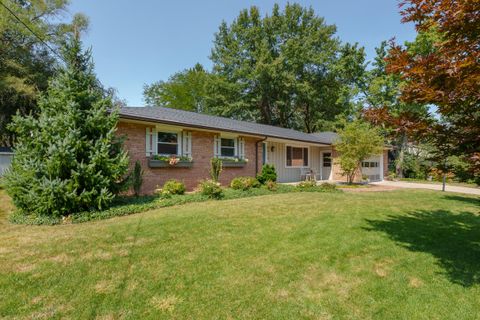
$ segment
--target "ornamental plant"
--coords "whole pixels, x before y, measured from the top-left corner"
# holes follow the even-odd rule
[[[161,190],[161,195],[165,196],[176,195],[181,195],[185,193],[186,189],[185,184],[175,179],[171,179],[167,181],[166,181]]]
[[[212,199],[221,199],[224,195],[223,190],[218,182],[211,180],[203,180],[205,181],[201,181],[197,188],[201,194],[202,195]]]
[[[132,181],[132,185],[134,192],[135,196],[139,196],[143,182],[143,176],[144,172],[141,166],[140,161],[137,160],[135,163],[134,169],[131,177]]]
[[[90,51],[82,52],[80,39],[72,38],[62,49],[65,64],[51,81],[47,92],[39,98],[39,117],[30,116],[22,117],[17,114],[9,128],[16,134],[15,154],[10,172],[5,176],[5,186],[15,205],[23,215],[52,216],[62,216],[87,210],[107,208],[117,193],[126,188],[125,177],[128,167],[128,157],[122,146],[122,142],[115,133],[118,119],[118,113],[111,100],[105,93],[94,73]]]
[[[222,160],[218,158],[212,158],[210,162],[211,166],[210,173],[211,177],[214,182],[218,182],[220,174],[222,171]]]
[[[265,184],[269,181],[276,182],[277,178],[277,174],[274,165],[264,164],[262,168],[262,169],[261,173],[257,175],[257,179],[261,184]]]

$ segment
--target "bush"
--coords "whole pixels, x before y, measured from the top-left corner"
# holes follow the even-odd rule
[[[162,188],[160,192],[162,196],[163,195],[169,196],[170,195],[182,195],[185,193],[186,189],[184,183],[181,182],[174,179],[169,179],[171,180],[166,181]]]
[[[260,187],[260,184],[257,179],[256,179],[252,177],[235,177],[231,182],[230,186],[232,189],[239,190],[248,190],[252,188],[256,188]]]
[[[303,181],[299,183],[296,187],[297,190],[302,191],[309,190],[314,188],[317,186],[316,181],[310,180],[306,181]]]
[[[337,185],[333,183],[323,183],[319,185],[318,184],[317,189],[320,191],[328,192],[333,191],[337,191]]]
[[[218,158],[212,158],[210,161],[211,166],[210,173],[211,177],[214,182],[218,182],[219,180],[220,173],[222,172],[222,160]]]
[[[139,196],[143,182],[143,175],[144,173],[141,167],[140,161],[136,160],[134,168],[132,178],[132,185],[134,192],[135,196]]]
[[[199,183],[198,189],[202,195],[209,197],[207,198],[216,199],[220,199],[224,196],[223,191],[219,183],[215,181],[211,180],[205,180]]]
[[[277,174],[274,165],[264,164],[266,165],[263,165],[261,173],[257,175],[257,179],[261,184],[265,184],[267,181],[271,181],[276,182],[277,180]]]
[[[271,180],[267,180],[265,184],[265,187],[270,191],[277,191],[277,183]]]

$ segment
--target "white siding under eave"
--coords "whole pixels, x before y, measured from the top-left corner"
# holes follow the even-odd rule
[[[268,141],[267,146],[267,155],[268,163],[274,165],[277,173],[277,178],[278,182],[296,182],[300,181],[301,168],[286,168],[286,144],[284,143],[274,142]],[[309,167],[316,172],[318,179],[320,172],[320,147],[309,146]],[[302,145],[293,143],[292,145],[298,146],[302,146]],[[272,146],[275,149],[272,153]]]

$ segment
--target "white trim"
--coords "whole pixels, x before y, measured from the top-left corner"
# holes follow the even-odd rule
[[[266,146],[265,147],[264,157],[265,159],[265,164],[269,164],[268,157],[268,151],[269,153],[268,147],[268,143],[269,142],[265,141],[261,143],[263,144],[262,145]],[[263,149],[262,150],[263,152]]]
[[[320,171],[320,179],[323,180],[333,180],[333,163],[334,165],[333,156],[333,152],[330,150],[321,150],[320,153],[320,167],[319,165]],[[323,179],[323,171],[324,165],[323,167],[324,154],[326,153],[330,153],[331,164],[330,167],[330,171],[328,179]],[[324,167],[327,168],[329,167]]]
[[[380,157],[380,166],[379,164],[380,170],[380,181],[383,181],[384,179],[384,161],[385,153],[383,150],[382,153]]]
[[[288,169],[308,168],[312,167],[311,166],[311,153],[310,146],[304,145],[286,144],[284,145],[284,149],[285,159],[284,157],[285,168]],[[306,166],[288,166],[287,163],[287,147],[300,148],[307,148],[308,150],[308,165]]]

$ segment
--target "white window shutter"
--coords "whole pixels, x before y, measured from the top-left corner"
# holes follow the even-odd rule
[[[245,157],[245,145],[244,138],[240,137],[239,139],[238,137],[238,156],[240,159],[244,159]]]
[[[151,128],[147,127],[146,128],[145,144],[146,148],[146,155],[147,157],[151,156],[152,152],[153,152],[152,147],[152,141]]]
[[[182,134],[182,155],[188,157],[192,157],[191,144],[191,132],[185,131],[183,131]]]
[[[221,156],[221,139],[219,135],[215,135],[214,140],[214,157],[216,158]]]
[[[158,154],[158,145],[157,140],[158,142],[158,136],[156,127],[155,127],[151,129],[152,141],[152,151],[154,155]]]

